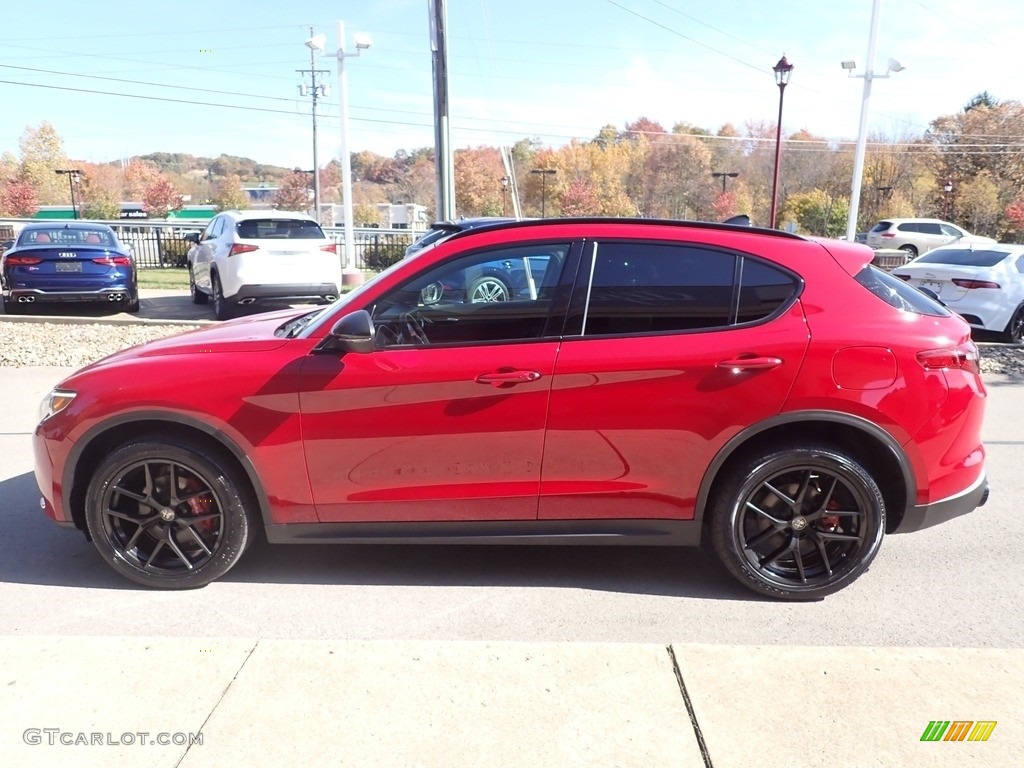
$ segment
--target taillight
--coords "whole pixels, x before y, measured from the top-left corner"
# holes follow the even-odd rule
[[[962,288],[969,289],[987,288],[988,289],[1000,289],[1000,284],[991,281],[967,279],[953,279],[952,282],[956,285]]]
[[[91,260],[95,263],[110,266],[130,266],[132,262],[130,258],[123,256],[117,256],[111,257],[94,258]]]
[[[918,352],[916,356],[919,363],[927,370],[959,369],[980,375],[980,358],[977,346],[972,341],[968,341],[955,347],[927,350]]]
[[[258,250],[258,246],[243,244],[233,244],[227,256],[231,256],[239,254]]]
[[[320,246],[320,250],[326,252],[337,254],[337,245],[324,245]]]
[[[891,273],[893,274],[897,277],[905,281],[909,281],[911,278],[911,276],[906,274],[901,274]]]
[[[886,232],[881,234],[882,239],[883,238],[893,238],[895,237],[895,233],[890,232]]]
[[[26,266],[35,265],[41,263],[42,259],[38,257],[14,255],[12,256],[9,255],[4,258],[4,263],[13,266]]]

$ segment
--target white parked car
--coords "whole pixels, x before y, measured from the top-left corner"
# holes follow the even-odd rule
[[[186,236],[194,244],[188,254],[192,301],[202,305],[212,298],[216,317],[222,320],[232,316],[236,306],[264,301],[287,302],[332,302],[338,297],[341,278],[340,262],[334,241],[327,237],[315,219],[303,213],[271,210],[226,211],[217,215],[200,235]]]
[[[893,274],[905,280],[913,286],[934,294],[951,310],[959,314],[974,328],[1000,334],[1005,341],[1020,344],[1024,338],[1024,245],[1000,244],[958,244],[935,249],[894,270]]]
[[[972,234],[954,224],[937,219],[921,218],[900,219],[892,218],[879,221],[867,234],[866,244],[874,249],[896,249],[905,251],[912,257],[925,253],[936,247],[956,243],[995,243],[995,239]]]

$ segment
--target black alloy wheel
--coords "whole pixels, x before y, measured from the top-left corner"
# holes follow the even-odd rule
[[[211,278],[211,284],[213,295],[214,314],[217,320],[229,320],[233,315],[233,310],[232,306],[224,296],[222,286],[218,275],[212,273]]]
[[[111,453],[95,471],[86,496],[86,525],[97,550],[113,568],[132,581],[145,586],[172,589],[200,587],[226,573],[241,556],[253,535],[253,525],[243,487],[234,477],[234,472],[221,457],[198,445],[144,438],[127,444]]]
[[[1019,344],[1024,343],[1024,304],[1016,309],[1007,326],[1002,335],[1004,341],[1013,344]]]
[[[855,458],[831,446],[796,446],[757,455],[732,467],[717,485],[719,490],[710,510],[711,542],[716,553],[733,576],[750,589],[765,595],[795,600],[817,599],[843,588],[867,570],[879,548],[885,529],[885,511],[882,493],[868,471]]]
[[[192,303],[198,305],[203,305],[207,303],[209,298],[207,294],[198,289],[195,283],[192,268],[189,266],[189,287]]]

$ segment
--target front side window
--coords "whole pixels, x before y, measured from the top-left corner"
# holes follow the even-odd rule
[[[586,336],[674,332],[713,329],[761,320],[773,314],[796,294],[800,282],[791,274],[754,258],[700,246],[624,242],[593,244],[591,256],[593,274],[581,333]]]
[[[408,346],[497,343],[538,339],[546,335],[554,288],[558,281],[569,249],[569,244],[540,244],[482,251],[447,262],[418,275],[383,297],[371,307],[371,314],[376,330],[376,345],[378,349]]]
[[[946,223],[939,225],[943,234],[958,238],[962,237],[968,233],[952,225]]]

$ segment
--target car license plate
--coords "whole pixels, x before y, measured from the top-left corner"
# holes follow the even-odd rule
[[[56,267],[57,272],[82,272],[82,263],[77,261],[75,262],[57,262]]]
[[[926,289],[932,291],[937,295],[941,294],[943,283],[936,281],[922,281],[918,287],[922,289]]]

